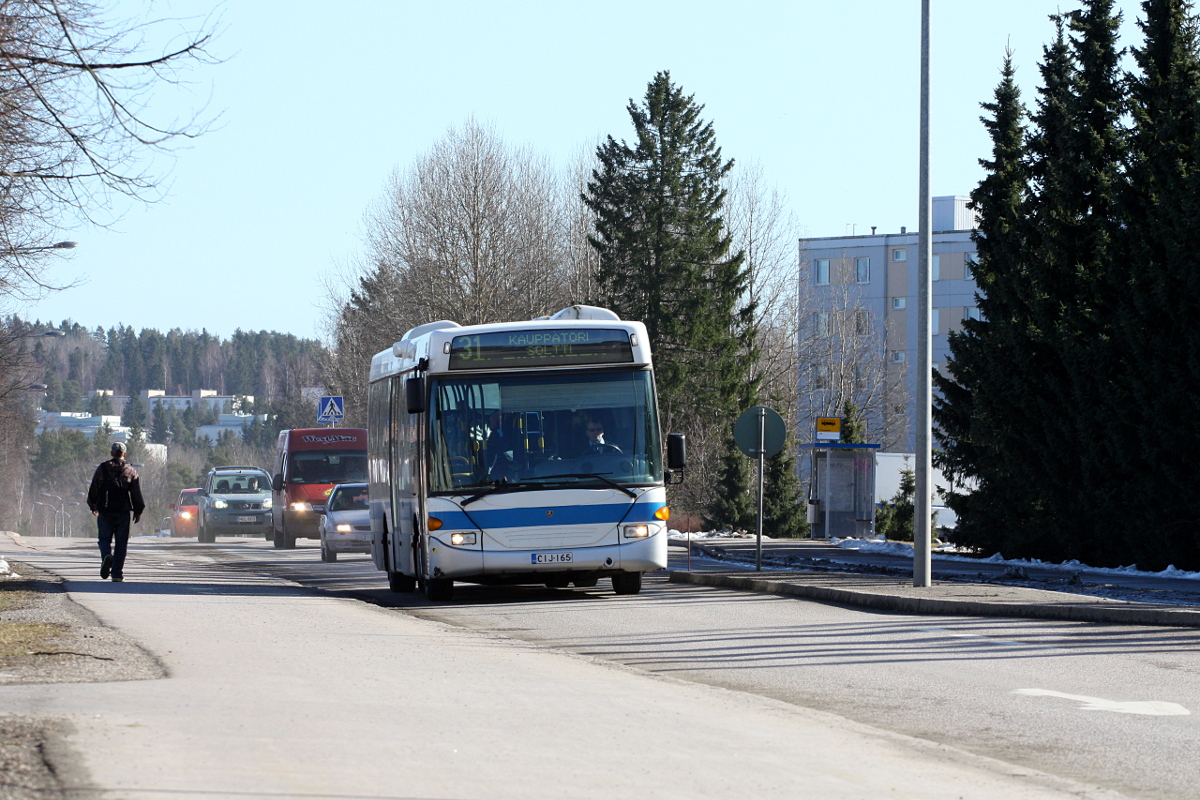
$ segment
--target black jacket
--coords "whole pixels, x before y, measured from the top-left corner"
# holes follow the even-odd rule
[[[140,488],[140,480],[137,471],[123,459],[114,458],[99,465],[94,474],[88,491],[87,504],[92,511],[107,513],[133,512],[135,516],[140,516],[145,507]]]

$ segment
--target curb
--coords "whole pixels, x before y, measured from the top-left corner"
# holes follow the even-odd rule
[[[1200,611],[1128,604],[1123,601],[1109,601],[1102,603],[1066,603],[1060,604],[1004,603],[924,597],[912,597],[808,585],[777,580],[696,572],[669,571],[670,582],[715,586],[777,595],[801,597],[829,603],[911,614],[950,616],[974,616],[1049,619],[1084,622],[1200,628]]]

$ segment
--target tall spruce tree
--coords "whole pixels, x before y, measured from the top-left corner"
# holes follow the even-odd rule
[[[1113,0],[1087,0],[1081,9],[1065,16],[1069,35],[1066,65],[1059,56],[1045,64],[1043,104],[1034,118],[1040,128],[1031,145],[1035,157],[1032,250],[1028,262],[1034,285],[1033,326],[1037,333],[1039,378],[1030,476],[1039,481],[1046,495],[1042,514],[1050,519],[1036,540],[1037,556],[1059,560],[1073,558],[1108,564],[1117,558],[1115,515],[1120,513],[1120,501],[1106,491],[1112,471],[1119,468],[1094,433],[1108,424],[1104,395],[1115,374],[1111,343],[1114,299],[1110,291],[1112,271],[1122,269],[1113,240],[1118,227],[1117,198],[1126,141],[1120,123],[1124,105],[1117,39],[1120,16],[1113,11]]]
[[[992,158],[979,160],[987,175],[970,196],[980,224],[973,236],[978,258],[972,269],[979,290],[976,299],[982,318],[964,321],[962,331],[949,335],[949,369],[932,374],[938,392],[933,411],[941,448],[936,463],[958,484],[972,487],[970,491],[952,492],[946,502],[958,515],[958,538],[964,543],[992,553],[1027,546],[1026,538],[1040,536],[1045,529],[1040,511],[1045,506],[1039,486],[1029,479],[1029,418],[1037,401],[1028,366],[1035,353],[1046,359],[1031,318],[1035,294],[1028,264],[1030,167],[1025,117],[1010,51],[1005,57],[993,102],[981,104],[987,115],[980,117],[992,140]],[[1045,49],[1043,66],[1066,63],[1066,43],[1059,23],[1056,44]]]
[[[1200,384],[1200,328],[1200,230],[1200,58],[1193,4],[1184,0],[1144,0],[1143,47],[1132,50],[1139,73],[1127,77],[1132,123],[1128,174],[1123,201],[1125,255],[1130,268],[1112,287],[1121,301],[1116,318],[1121,380],[1110,394],[1112,425],[1103,431],[1109,447],[1125,466],[1124,498],[1154,498],[1124,520],[1125,548],[1143,568],[1160,569],[1172,563],[1184,569],[1200,569],[1200,539],[1196,532],[1192,496],[1193,454],[1200,449],[1200,398],[1194,388]]]
[[[747,298],[747,273],[742,252],[731,253],[731,237],[722,216],[726,193],[722,185],[734,162],[723,160],[711,122],[701,119],[702,106],[673,83],[665,70],[650,81],[642,104],[631,100],[627,109],[636,135],[632,144],[609,137],[597,150],[598,164],[582,198],[596,218],[589,241],[598,254],[597,301],[627,318],[645,322],[654,349],[661,412],[668,429],[686,432],[730,425],[737,413],[757,402],[757,383],[752,377],[757,351],[753,326],[755,306]],[[748,473],[729,459],[739,457],[730,437],[720,437],[725,443],[724,495],[710,509],[719,524],[738,524],[741,513],[729,509],[739,506]]]

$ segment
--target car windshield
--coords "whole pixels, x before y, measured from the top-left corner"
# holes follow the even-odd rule
[[[215,479],[215,492],[222,494],[256,494],[268,491],[269,483],[265,476],[240,474],[232,475],[224,475],[218,474]]]
[[[430,491],[457,493],[494,490],[500,486],[531,488],[569,485],[594,486],[656,483],[662,480],[661,451],[651,372],[642,370],[579,373],[547,372],[467,377],[436,380],[432,387]]]
[[[368,510],[368,490],[366,485],[359,487],[337,489],[331,497],[327,509],[329,511]]]
[[[290,456],[288,479],[291,484],[328,484],[366,481],[366,453],[361,450],[353,451],[320,450],[295,452]]]

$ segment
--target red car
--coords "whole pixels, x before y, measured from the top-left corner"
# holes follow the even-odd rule
[[[201,492],[201,488],[188,488],[182,490],[176,502],[169,505],[172,510],[171,529],[173,537],[197,537],[199,512],[197,492]]]

